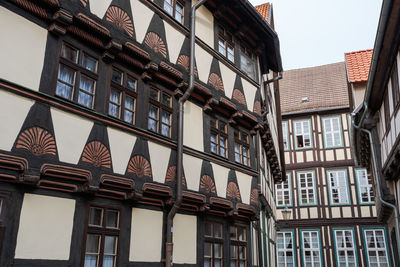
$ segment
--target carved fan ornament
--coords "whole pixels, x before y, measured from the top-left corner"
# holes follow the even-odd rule
[[[164,42],[161,37],[157,34],[153,32],[149,32],[146,36],[144,40],[144,43],[155,52],[162,54],[165,59],[167,55],[167,51],[166,46]]]
[[[81,4],[85,7],[87,6],[88,0],[80,0]]]
[[[208,82],[210,84],[215,88],[218,90],[224,91],[224,86],[221,78],[215,73],[211,73],[209,77]]]
[[[256,101],[254,104],[253,108],[253,112],[257,113],[257,114],[261,115],[261,105],[260,101]]]
[[[191,71],[189,70],[190,66],[190,60],[188,56],[184,55],[181,55],[178,57],[177,64],[183,66],[186,70],[187,72]],[[197,78],[198,76],[198,72],[196,64],[194,67],[194,74]]]
[[[109,151],[101,142],[97,141],[92,141],[85,146],[82,156],[82,161],[87,162],[92,164],[96,167],[100,167],[111,168],[111,157]]]
[[[39,127],[33,127],[23,131],[19,136],[16,144],[16,148],[25,149],[29,151],[34,155],[38,156],[46,154],[50,154],[51,155],[56,156],[56,145],[55,140],[52,134],[45,130]]]
[[[106,20],[111,22],[115,24],[118,27],[126,31],[131,38],[133,35],[133,24],[131,19],[127,13],[120,8],[115,6],[112,6],[108,8],[106,15]]]
[[[233,198],[239,201],[241,200],[240,192],[239,191],[238,187],[234,182],[230,182],[227,187],[227,194],[226,192],[227,197]]]
[[[176,180],[176,166],[170,166],[167,171],[167,173],[165,178],[165,182],[175,182]],[[182,185],[185,187],[187,187],[186,180],[184,176],[182,174]]]
[[[135,174],[137,177],[142,178],[145,176],[151,178],[152,176],[152,172],[150,164],[148,160],[142,156],[138,155],[135,155],[130,161],[128,167],[128,172]]]
[[[240,104],[247,105],[245,97],[243,93],[238,89],[234,89],[233,94],[233,99],[237,100]]]
[[[258,205],[258,191],[257,189],[253,189],[251,194],[250,201],[252,204],[257,205]]]
[[[207,175],[203,175],[200,182],[200,188],[205,190],[207,194],[208,193],[212,193],[216,194],[216,188],[214,183],[211,177]]]

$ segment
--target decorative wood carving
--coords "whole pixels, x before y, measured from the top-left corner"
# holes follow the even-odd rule
[[[96,167],[100,167],[111,168],[111,158],[109,150],[102,143],[98,141],[92,141],[86,145],[83,151],[82,157],[82,161],[90,163]]]
[[[165,182],[176,182],[176,166],[171,166],[167,169],[167,173],[165,178]],[[186,180],[183,174],[182,177],[182,185],[185,187],[187,187]]]
[[[166,46],[162,38],[157,34],[153,32],[148,32],[144,40],[144,42],[148,47],[154,51],[154,52],[159,53],[160,53],[165,59],[167,55],[167,51]]]
[[[143,178],[144,176],[152,178],[152,173],[151,166],[148,160],[142,156],[140,155],[135,155],[130,161],[128,167],[128,172],[135,174],[137,177],[142,178]]]
[[[260,101],[256,101],[253,106],[253,112],[259,114],[257,115],[261,115],[261,105]]]
[[[88,0],[80,0],[81,4],[85,7],[87,6]]]
[[[233,198],[239,201],[241,200],[240,192],[239,191],[238,187],[234,182],[230,182],[227,187],[227,191],[226,193],[227,197]]]
[[[255,204],[253,205],[258,205],[258,191],[257,189],[253,189],[251,195],[250,199],[250,203]]]
[[[234,89],[233,94],[233,99],[237,100],[239,103],[247,106],[246,100],[244,94],[238,89]]]
[[[33,155],[38,156],[46,154],[56,156],[56,145],[54,137],[47,131],[39,127],[34,127],[27,129],[20,134],[17,140],[16,148],[29,150]]]
[[[126,31],[129,36],[132,37],[133,35],[133,24],[131,19],[129,16],[125,11],[118,7],[114,6],[110,6],[107,11],[106,14],[106,20],[111,22],[115,24],[117,27],[122,29]]]
[[[183,66],[186,70],[187,72],[191,71],[189,70],[190,66],[190,60],[188,56],[184,55],[181,55],[178,57],[177,64]],[[198,72],[196,64],[194,67],[194,74],[198,79]]]
[[[214,183],[211,177],[207,175],[203,175],[201,178],[200,184],[200,188],[205,190],[206,193],[212,193],[216,194],[216,188]]]
[[[219,90],[224,91],[224,87],[222,79],[215,73],[211,73],[208,80],[208,83],[212,85],[215,89]]]

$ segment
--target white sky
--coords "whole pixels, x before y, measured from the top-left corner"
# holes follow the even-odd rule
[[[382,0],[248,0],[254,5],[262,4],[268,1],[273,4],[273,9],[275,25],[275,29],[279,36],[283,66],[285,70],[309,67],[344,61],[344,53],[349,52],[373,48],[382,2]]]

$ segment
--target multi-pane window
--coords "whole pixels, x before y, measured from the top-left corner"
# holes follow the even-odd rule
[[[112,68],[110,92],[108,106],[108,114],[112,116],[120,119],[130,124],[134,124],[135,120],[135,105],[137,85],[137,80],[131,75],[116,68]]]
[[[296,121],[294,122],[295,134],[295,138],[296,148],[310,148],[312,147],[311,138],[311,125],[310,120],[303,120],[301,121]]]
[[[256,74],[257,76],[256,67],[256,59],[254,55],[246,48],[245,47],[241,47],[240,52],[240,69],[244,72],[251,78],[254,80],[256,80]]]
[[[172,104],[172,99],[171,95],[157,88],[151,87],[149,94],[148,121],[148,129],[155,132],[159,133],[164,136],[171,137],[172,133],[172,115],[173,111]]]
[[[300,205],[312,205],[317,204],[316,192],[315,188],[314,179],[314,173],[315,172],[312,171],[308,172],[301,172],[297,174],[298,176],[299,197],[299,201]]]
[[[282,232],[277,232],[277,266],[280,267],[291,267],[295,266],[294,245],[294,243],[293,232],[285,231],[280,231]]]
[[[246,252],[247,244],[247,231],[246,227],[242,226],[230,226],[230,261],[230,266],[233,267],[243,267],[247,266],[247,250]]]
[[[84,267],[113,267],[117,266],[118,256],[118,248],[120,229],[120,211],[116,209],[107,208],[94,206],[90,206],[87,225],[87,232],[85,242]]]
[[[291,196],[291,191],[290,174],[287,173],[286,176],[287,178],[285,182],[277,183],[275,185],[276,201],[276,205],[279,207],[283,207],[290,206],[292,205]]]
[[[60,97],[73,101],[81,105],[89,108],[93,108],[94,102],[96,81],[97,79],[97,72],[98,60],[84,52],[68,44],[64,43],[63,42],[60,56],[55,94]]]
[[[205,222],[204,241],[204,267],[223,267],[223,245],[224,239],[223,224],[215,222]]]
[[[399,76],[397,65],[397,61],[395,61],[393,67],[391,77],[391,83],[393,99],[393,104],[394,108],[396,108],[398,104],[399,106],[400,100],[399,81],[399,79],[398,74]]]
[[[370,176],[368,176],[367,171],[366,169],[356,169],[356,176],[358,187],[359,198],[360,204],[373,204],[375,200],[374,195],[374,193],[372,181]]]
[[[235,129],[234,131],[235,145],[234,143],[235,160],[236,162],[249,166],[250,164],[250,149],[249,138],[249,134],[243,132]]]
[[[288,129],[288,122],[286,121],[284,122],[282,122],[282,130],[283,142],[284,150],[289,150],[289,146]]]
[[[383,229],[363,229],[365,241],[367,257],[369,265],[367,266],[382,267],[389,267],[389,262],[387,250],[385,233]]]
[[[227,124],[223,121],[212,118],[210,120],[210,147],[211,152],[219,155],[223,157],[227,157],[227,141],[228,137],[227,128]]]
[[[344,146],[343,145],[343,143],[341,129],[340,123],[341,125],[341,120],[339,116],[335,117],[325,118],[322,119],[324,132],[325,147],[327,148]]]
[[[184,4],[176,0],[164,0],[163,8],[167,13],[175,18],[178,22],[183,23],[184,11]]]
[[[224,29],[225,28],[220,27],[219,35],[218,40],[218,51],[223,55],[229,60],[232,62],[234,62],[234,47],[233,36]]]
[[[327,174],[330,192],[330,200],[332,205],[349,204],[350,202],[348,189],[347,178],[347,174],[345,170],[337,170],[333,171],[327,171]]]
[[[334,230],[334,234],[336,254],[338,266],[343,267],[355,267],[357,266],[355,246],[353,231],[350,229],[346,229],[344,230]]]
[[[321,251],[319,237],[319,231],[301,231],[301,240],[302,244],[301,246],[302,250],[302,254],[304,265],[304,266],[311,267],[322,267]]]

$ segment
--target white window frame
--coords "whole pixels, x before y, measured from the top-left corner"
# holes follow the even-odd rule
[[[293,121],[294,137],[295,141],[295,148],[296,150],[309,149],[313,147],[312,128],[312,126],[311,119],[307,119],[303,120],[299,120]],[[302,136],[303,144],[302,148],[301,146],[300,148],[298,142],[297,138],[298,136]],[[301,127],[301,131],[299,133],[296,127],[299,122]],[[306,139],[305,136],[308,136],[309,141],[309,145],[306,145],[305,142]],[[308,133],[306,132],[305,131],[305,124],[308,124]]]
[[[290,149],[289,134],[289,125],[288,121],[283,121],[282,124],[282,131],[283,141],[284,151],[288,151]]]
[[[390,267],[391,265],[388,252],[388,247],[386,235],[386,232],[384,228],[364,228],[363,231],[364,240],[365,244],[365,248],[368,266],[370,266],[371,260],[370,253],[372,252],[376,253],[376,255],[382,254],[382,252],[384,253],[384,257],[386,260],[386,262],[381,262],[382,257],[381,256],[377,256],[376,259],[377,263],[373,266],[380,267]],[[369,247],[368,238],[367,233],[369,232],[373,233],[372,234],[374,247]],[[380,245],[384,245],[384,247],[377,248],[378,240],[378,233],[380,234],[383,239]]]
[[[358,197],[360,205],[368,205],[375,204],[375,196],[373,186],[370,182],[370,179],[368,179],[368,174],[366,169],[364,168],[358,168],[356,169],[355,169],[357,185]],[[368,201],[363,201],[363,197],[362,196],[363,192],[362,189],[366,189],[366,190]]]
[[[295,246],[294,231],[290,230],[285,230],[287,231],[279,231],[278,230],[276,239],[277,241],[276,248],[277,266],[280,267],[295,267],[296,265],[296,255]],[[289,236],[289,241],[291,241],[292,248],[287,248],[289,243],[285,242],[287,241],[287,236]],[[292,252],[292,261],[290,262],[288,258],[288,252]],[[283,254],[281,253],[285,254],[283,256],[283,262],[280,261],[280,257],[281,258],[279,254]],[[280,245],[279,239],[281,238],[282,241],[282,245]],[[282,237],[279,236],[282,235]]]
[[[291,183],[291,175],[290,173],[286,173],[286,182],[276,183],[275,185],[276,205],[278,207],[292,207],[292,202]],[[280,198],[278,192],[282,193],[280,195],[282,199],[283,204],[278,204]],[[285,192],[288,196],[288,203],[285,202]],[[287,188],[283,188],[284,184],[287,184]]]
[[[301,244],[302,258],[304,266],[317,267],[322,267],[323,265],[322,253],[321,249],[320,230],[313,230],[309,229],[311,230],[300,230],[301,240]],[[305,237],[308,237],[310,241],[310,246],[309,248],[305,248],[304,243],[305,245]],[[308,264],[306,262],[306,252],[310,252],[310,258],[311,262]],[[315,255],[318,255],[319,262],[315,261]],[[316,234],[317,240],[313,240],[313,234]]]
[[[324,147],[327,148],[336,148],[343,147],[343,141],[342,126],[341,117],[339,116],[334,116],[332,117],[326,117],[322,119],[323,130],[324,136]],[[338,125],[338,129],[334,130],[333,127],[333,121],[337,119]],[[332,140],[332,144],[328,145],[327,140],[329,135],[331,136]],[[329,122],[329,125],[331,130],[329,132],[326,128],[326,123]],[[338,138],[335,138],[335,134],[336,136]]]
[[[351,228],[341,228],[337,229],[333,228],[334,237],[335,251],[336,257],[336,261],[338,264],[338,266],[342,266],[339,261],[340,259],[340,254],[341,250],[344,254],[344,256],[345,262],[342,262],[346,265],[343,267],[354,267],[358,266],[357,257],[357,252],[355,246],[356,243],[355,240],[354,230]],[[338,238],[339,238],[338,234],[341,233],[343,238],[345,238],[347,232],[348,233],[350,232],[351,236],[350,241],[351,239],[351,244],[348,248],[348,244],[346,240],[342,240],[344,247],[339,247],[339,245]],[[349,260],[349,255],[351,251],[353,254],[354,260],[353,265]]]
[[[317,198],[317,194],[315,178],[315,171],[311,170],[313,171],[303,171],[297,172],[298,195],[299,206],[314,206],[318,204]],[[307,195],[307,203],[302,203],[302,191],[306,189]],[[305,174],[306,182],[306,186],[304,187],[301,186],[301,176]],[[308,186],[308,181],[306,180],[311,178],[312,184],[312,186]],[[313,197],[312,199],[309,195],[311,189],[313,193]],[[307,177],[310,173],[312,177]]]
[[[330,204],[333,205],[347,205],[351,204],[350,196],[349,192],[348,183],[347,170],[343,169],[344,170],[327,170],[327,176],[329,191]],[[338,192],[339,202],[335,203],[334,202],[333,194],[333,190],[338,190]],[[343,191],[345,191],[345,193],[346,199],[342,199],[343,194],[339,193]],[[332,179],[336,181],[336,185],[334,187],[332,184]],[[341,182],[338,180],[341,178],[345,179]],[[343,176],[339,176],[339,174],[343,174]]]

